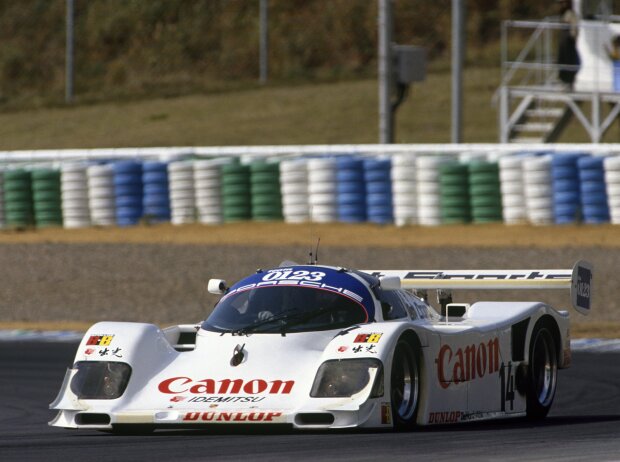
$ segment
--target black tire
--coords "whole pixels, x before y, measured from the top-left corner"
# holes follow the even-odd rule
[[[529,363],[527,371],[527,417],[532,420],[537,420],[545,418],[549,411],[554,399],[557,383],[558,357],[555,339],[553,333],[546,322],[539,321],[534,328],[531,337],[529,352]]]
[[[418,408],[420,384],[420,380],[419,367],[415,352],[411,344],[400,338],[395,348],[392,364],[390,386],[390,395],[394,428],[396,430],[404,430],[409,429],[415,425]]]

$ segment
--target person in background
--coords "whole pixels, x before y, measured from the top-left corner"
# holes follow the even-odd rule
[[[568,26],[560,30],[559,41],[558,57],[557,61],[560,66],[575,66],[571,69],[560,68],[558,75],[559,79],[566,85],[567,89],[572,90],[580,61],[576,45],[578,33],[578,24],[579,20],[578,16],[572,8],[571,0],[559,0],[560,16],[561,22]]]
[[[612,38],[611,43],[611,47],[605,47],[608,56],[612,61],[616,61],[620,60],[620,35],[616,35]]]

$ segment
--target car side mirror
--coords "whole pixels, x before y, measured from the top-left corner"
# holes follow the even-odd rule
[[[207,288],[209,293],[217,295],[221,295],[225,293],[227,289],[226,285],[226,281],[221,279],[210,279],[208,282],[208,286]]]

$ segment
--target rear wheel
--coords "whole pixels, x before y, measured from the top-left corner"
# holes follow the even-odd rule
[[[557,382],[557,376],[558,364],[556,343],[552,332],[546,324],[539,322],[534,328],[530,344],[530,351],[528,371],[527,410],[527,417],[535,420],[545,418],[551,407],[555,394]]]
[[[418,406],[419,392],[419,368],[415,353],[411,345],[407,341],[400,339],[396,346],[392,363],[390,395],[394,425],[394,429],[406,429],[412,427],[415,423]]]

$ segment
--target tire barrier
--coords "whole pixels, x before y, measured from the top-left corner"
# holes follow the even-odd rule
[[[321,223],[335,222],[338,218],[337,199],[336,162],[336,158],[315,158],[308,161],[308,198],[310,210],[310,217],[311,221]]]
[[[97,163],[71,161],[52,168],[50,163],[29,166],[9,165],[0,170],[0,227],[14,228],[60,226],[75,228],[91,226],[132,226],[143,220],[147,223],[171,222],[175,224],[194,223],[214,224],[243,220],[301,222],[369,222],[383,224],[435,226],[440,224],[502,221],[507,224],[527,223],[538,225],[573,223],[620,223],[620,156],[608,157],[586,153],[482,153],[477,151],[452,154],[397,153],[374,158],[350,153],[318,157],[259,158],[249,154],[245,157],[223,156],[210,159],[109,161],[104,158]]]
[[[527,222],[527,216],[523,180],[523,168],[522,164],[525,157],[519,155],[517,156],[507,156],[499,159],[498,163],[499,169],[500,188],[502,201],[502,214],[504,223],[509,224],[521,224]]]
[[[589,224],[593,224],[606,223],[610,221],[610,215],[605,182],[604,161],[604,157],[580,157],[577,162],[579,177],[580,197],[584,223]]]
[[[392,157],[392,168],[391,173],[393,204],[394,223],[398,226],[403,226],[417,223],[416,166],[416,159],[415,155],[402,153]]]
[[[554,220],[556,224],[563,224],[574,223],[580,221],[582,216],[580,194],[579,180],[577,162],[580,157],[580,154],[561,154],[553,156],[551,163],[551,169],[552,189],[554,213]]]
[[[440,156],[421,156],[416,158],[416,176],[418,224],[425,226],[436,226],[442,223],[441,215],[440,200],[439,167],[450,160],[448,157]]]
[[[88,185],[87,172],[88,164],[84,163],[70,163],[62,165],[61,170],[61,184],[63,224],[65,228],[81,228],[91,226]]]
[[[250,178],[250,170],[249,166],[237,163],[233,163],[222,166],[222,195],[223,217],[224,222],[232,222],[250,220],[252,216],[251,189]]]
[[[499,168],[497,162],[489,162],[480,160],[469,162],[468,167],[469,193],[470,199],[472,222],[477,223],[501,222],[503,214],[501,188],[500,189]]]
[[[171,222],[175,225],[179,225],[193,223],[196,221],[196,210],[193,163],[185,160],[172,162],[168,164],[168,170]]]
[[[279,163],[275,162],[256,161],[250,164],[250,190],[251,196],[252,218],[258,221],[278,221],[283,219],[282,206],[282,200],[280,188],[280,174]]]
[[[364,160],[364,177],[366,185],[366,206],[368,221],[379,224],[388,224],[393,222],[393,207],[391,177],[391,161],[389,158],[385,159],[370,159]]]
[[[6,227],[5,213],[4,196],[4,170],[0,168],[0,229],[2,229]]]
[[[528,220],[531,224],[538,225],[548,225],[554,223],[553,203],[551,179],[551,156],[547,155],[538,157],[528,157],[523,160],[523,177],[524,193]]]
[[[112,226],[116,224],[116,207],[114,185],[114,175],[112,165],[108,164],[90,165],[87,170],[88,197],[90,212],[91,223],[95,226]]]
[[[302,223],[310,220],[310,208],[308,200],[308,173],[307,160],[302,157],[297,159],[284,160],[279,164],[280,172],[280,184],[282,200],[284,221],[288,223]]]
[[[366,194],[366,184],[364,176],[364,161],[361,159],[349,157],[338,158],[336,168],[338,221],[348,223],[357,223],[366,221],[367,217]]]
[[[604,159],[605,179],[606,189],[610,215],[610,220],[612,224],[620,224],[620,156],[616,156],[610,157]]]
[[[4,210],[6,225],[9,228],[22,228],[34,225],[34,216],[32,190],[32,177],[29,171],[22,169],[14,169],[4,171],[3,191],[4,193]]]
[[[37,228],[55,227],[59,227],[63,225],[62,212],[61,189],[61,180],[60,171],[54,169],[40,168],[31,171],[32,185],[32,193],[34,216],[35,223]]]
[[[168,162],[148,161],[143,163],[142,168],[143,200],[143,216],[144,220],[150,223],[158,223],[171,221],[171,208],[169,183]]]
[[[199,160],[194,162],[194,183],[196,207],[197,219],[201,224],[207,224],[211,225],[223,223],[222,195],[221,192],[222,185],[221,180],[221,172],[222,166],[231,162],[230,158]]]
[[[439,170],[440,203],[441,221],[445,224],[461,224],[471,222],[471,216],[468,172],[467,165],[455,161],[440,165]]]
[[[142,163],[137,161],[121,161],[113,164],[113,180],[115,195],[116,217],[116,221],[119,226],[129,226],[137,224],[141,220],[143,213],[143,207],[142,202],[143,194],[142,171]]]

